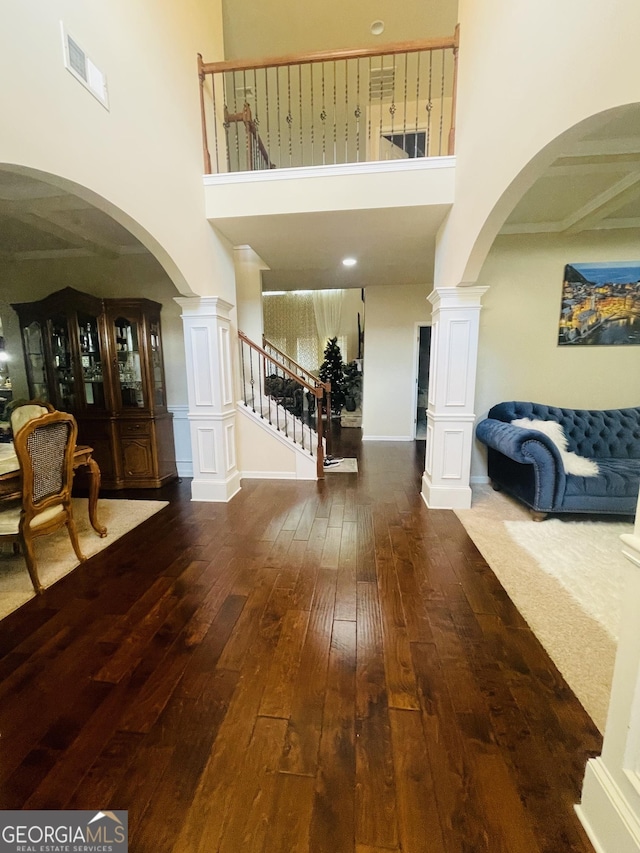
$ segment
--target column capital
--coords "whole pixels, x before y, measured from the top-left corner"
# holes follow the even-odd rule
[[[220,317],[226,320],[229,320],[229,313],[234,306],[230,303],[220,297],[193,297],[189,298],[175,297],[174,301],[181,306],[183,318],[192,317]]]
[[[471,285],[461,284],[455,287],[449,287],[435,288],[427,297],[436,310],[443,308],[480,307],[483,295],[488,291],[489,287],[475,284]]]

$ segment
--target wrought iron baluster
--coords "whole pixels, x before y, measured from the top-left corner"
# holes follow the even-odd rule
[[[326,165],[326,116],[327,118],[325,103],[325,64],[323,61],[321,65],[322,73],[322,109],[320,115],[322,123],[322,165]]]
[[[336,62],[334,59],[333,64],[333,161],[334,165],[337,161],[337,97]]]
[[[420,75],[420,65],[422,53],[421,51],[417,53],[416,89],[415,123],[416,145],[417,147],[417,142],[419,130],[419,117],[420,111],[419,107],[420,103],[420,84],[421,80]]]
[[[367,129],[368,139],[367,146],[368,144],[367,160],[369,160],[371,155],[372,124],[373,119],[372,110],[372,59],[370,56],[368,59],[368,84],[369,88],[368,99],[367,98],[369,112],[367,124]]]
[[[304,122],[303,119],[303,102],[302,79],[302,65],[298,64],[299,105],[299,112],[300,132],[299,136],[300,140],[300,158],[299,165],[305,165],[304,158],[303,131]]]
[[[345,159],[345,163],[350,163],[348,146],[349,138],[349,123],[350,119],[349,114],[349,70],[346,58],[344,62],[345,76]]]
[[[407,96],[408,74],[408,53],[405,53],[404,58],[405,58],[404,69],[404,92],[403,115],[403,145],[406,151],[407,141],[407,135],[406,131],[407,127]],[[416,156],[415,151],[415,139],[414,142],[414,157]]]
[[[394,54],[393,59],[392,86],[392,100],[391,104],[389,108],[389,112],[391,116],[391,134],[392,140],[394,135],[394,122],[395,114],[397,109],[395,101],[396,99],[396,58]]]
[[[251,388],[252,408],[254,412],[256,411],[255,406],[255,384],[253,364],[253,351],[250,347],[249,351],[250,363],[250,382]]]
[[[238,111],[237,104],[236,73],[234,70],[232,73],[233,101],[234,107],[234,118],[236,145],[236,171],[240,171],[239,140],[239,130]]]
[[[266,67],[264,70],[265,84],[265,109],[266,115],[267,137],[267,148],[269,160],[271,162],[272,154],[270,131],[270,108],[269,101],[268,78],[268,71]],[[266,167],[270,168],[270,162]]]
[[[258,386],[260,406],[260,415],[263,420],[264,418],[264,395],[263,386],[265,366],[263,354],[258,353],[258,364],[259,368],[258,381]]]
[[[289,166],[292,166],[292,129],[293,117],[291,111],[291,66],[287,64],[287,86],[288,110],[286,120],[288,127],[288,136],[289,158]]]
[[[442,155],[443,122],[444,116],[444,102],[445,80],[445,50],[441,49],[442,63],[441,81],[440,102],[440,113],[438,154]]]
[[[433,51],[429,51],[429,70],[428,95],[426,107],[427,113],[427,122],[425,146],[425,155],[430,157],[431,143],[431,114],[433,106],[432,99],[433,64]]]
[[[280,75],[280,68],[276,68],[276,102],[277,124],[277,137],[278,159],[280,165],[282,163],[281,140],[281,127],[280,104],[280,83],[279,79]]]
[[[360,122],[361,110],[360,105],[361,101],[360,82],[360,58],[357,58],[356,63],[357,87],[357,103],[354,113],[356,120],[356,162],[360,162]]]
[[[311,121],[310,132],[311,154],[311,165],[315,165],[314,139],[315,133],[315,123],[314,100],[314,75],[315,65],[310,63],[309,68],[310,90],[310,99]]]
[[[379,96],[379,126],[378,149],[378,160],[382,159],[381,154],[381,149],[383,134],[383,63],[384,61],[381,55],[380,60]]]
[[[219,124],[216,100],[216,93],[217,75],[211,74],[212,95],[214,119],[215,154],[216,166],[216,173],[220,173],[219,156],[219,147],[218,134]]]

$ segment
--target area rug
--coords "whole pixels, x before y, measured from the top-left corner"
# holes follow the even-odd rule
[[[345,458],[338,464],[328,466],[324,468],[325,473],[358,473],[358,463],[356,458]]]
[[[618,518],[591,520],[578,516],[550,518],[542,522],[534,522],[525,507],[504,494],[495,492],[488,486],[475,487],[472,509],[456,511],[457,516],[519,610],[599,729],[604,730],[611,686],[619,625],[623,580],[631,566],[621,553],[620,534],[633,532],[633,525]]]
[[[73,498],[73,509],[82,553],[89,558],[99,552],[166,506],[167,501],[99,500],[97,513],[100,523],[107,527],[107,536],[101,539],[89,525],[87,499]],[[0,549],[0,619],[4,617],[21,606],[35,595],[22,555],[14,555],[11,543],[3,543]],[[35,545],[39,576],[45,588],[50,586],[76,568],[79,564],[72,547],[67,531],[63,528],[55,533],[35,540]]]

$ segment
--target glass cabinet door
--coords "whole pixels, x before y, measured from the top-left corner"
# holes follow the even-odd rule
[[[118,380],[120,399],[120,407],[125,408],[145,408],[140,351],[140,328],[138,323],[127,318],[119,317],[114,320],[115,341],[118,366]]]
[[[45,401],[49,401],[49,392],[47,379],[42,328],[40,322],[34,321],[22,329],[30,389],[31,398]]]
[[[63,410],[74,411],[76,402],[74,369],[70,344],[68,324],[66,316],[53,316],[50,322],[50,332],[53,361],[53,377],[58,407]]]
[[[153,393],[154,405],[158,408],[166,408],[166,399],[164,383],[164,375],[159,322],[153,320],[150,325],[151,373],[152,371]]]
[[[105,409],[105,399],[102,354],[101,353],[97,318],[93,316],[79,312],[77,316],[83,396],[85,405],[90,408]]]

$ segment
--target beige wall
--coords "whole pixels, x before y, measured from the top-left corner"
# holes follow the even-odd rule
[[[196,54],[200,50],[212,59],[222,57],[221,9],[219,0],[184,0],[178,4],[162,0],[97,0],[88,4],[73,0],[35,0],[26,4],[0,0],[0,78],[6,82],[0,89],[0,107],[3,129],[0,139],[0,163],[43,171],[65,186],[109,212],[155,253],[182,293],[215,294],[234,301],[233,266],[229,248],[203,218],[202,156]],[[110,107],[108,111],[64,68],[60,21],[107,77]]]
[[[378,0],[373,4],[367,0],[350,0],[346,3],[335,0],[324,0],[320,3],[306,3],[294,0],[223,0],[226,54],[228,58],[254,58],[337,48],[355,48],[452,34],[457,20],[457,0],[404,0],[399,4],[396,0]],[[385,32],[377,37],[370,33],[370,24],[379,18],[385,22]]]
[[[5,332],[7,349],[12,359],[10,368],[15,398],[26,397],[28,392],[17,316],[10,303],[34,301],[65,287],[69,287],[101,297],[145,297],[159,302],[163,305],[161,317],[168,403],[171,407],[187,404],[186,375],[183,329],[179,306],[174,300],[178,292],[155,259],[148,255],[135,255],[112,261],[95,258],[0,263],[0,317]]]
[[[414,436],[415,402],[415,383],[417,364],[416,324],[430,322],[430,305],[426,298],[432,287],[426,285],[390,285],[369,287],[365,290],[365,308],[366,314],[365,333],[363,396],[363,437],[368,438],[391,438],[410,441]]]
[[[484,298],[480,319],[480,335],[475,410],[479,419],[485,417],[490,407],[501,401],[524,400],[559,406],[583,408],[614,408],[640,405],[640,346],[557,346],[557,335],[565,263],[625,260],[639,260],[640,253],[636,234],[632,231],[598,231],[567,238],[549,235],[498,237],[482,269],[481,281],[490,287]],[[475,441],[471,476],[486,476],[486,454],[483,446]]]
[[[502,222],[526,190],[559,151],[552,145],[538,157],[560,134],[590,116],[619,105],[640,101],[640,76],[637,72],[637,39],[640,28],[640,4],[635,0],[612,0],[608,3],[585,3],[581,0],[541,0],[513,3],[502,0],[461,0],[459,9],[460,37],[458,100],[456,136],[456,203],[440,235],[435,276],[436,286],[456,286],[462,281],[473,282]],[[534,157],[535,163],[525,170]]]

